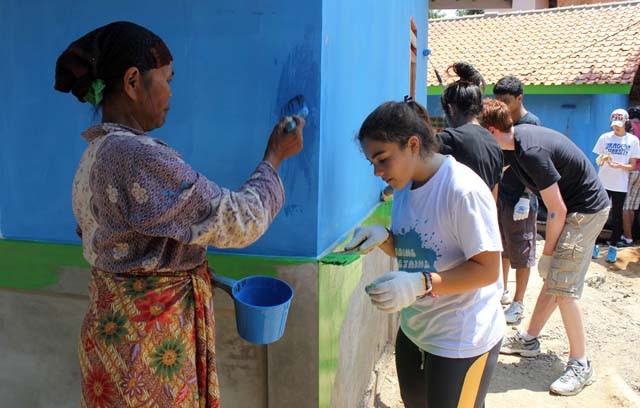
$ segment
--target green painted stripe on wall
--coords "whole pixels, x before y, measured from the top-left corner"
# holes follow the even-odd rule
[[[578,84],[574,85],[528,85],[524,87],[524,93],[528,94],[570,95],[595,94],[629,94],[631,88],[631,84]],[[430,86],[426,88],[428,96],[439,95],[443,92],[443,86]],[[489,95],[493,94],[493,85],[488,85],[485,94]]]
[[[88,263],[83,259],[81,246],[77,245],[56,244],[7,240],[0,240],[0,287],[6,287],[18,289],[37,289],[58,283],[59,272],[61,266],[89,267]]]
[[[0,240],[0,287],[5,287],[17,289],[40,289],[58,283],[61,267],[80,267],[89,268],[89,264],[83,258],[81,245],[30,242],[26,241]],[[207,258],[210,264],[216,272],[234,279],[239,279],[245,276],[254,275],[276,276],[278,267],[282,266],[316,262],[314,258],[291,258],[250,256],[218,254],[208,254]]]
[[[351,262],[342,264],[320,262],[318,268],[318,291],[319,343],[319,408],[330,408],[332,393],[338,367],[340,331],[347,315],[350,299],[362,276],[362,257],[355,257]],[[359,225],[364,226],[378,224],[389,227],[391,218],[392,201],[388,201],[378,205],[370,216]],[[337,247],[336,251],[341,251],[351,238],[351,236]]]
[[[319,408],[330,408],[332,392],[338,367],[339,357],[339,341],[341,328],[347,313],[350,299],[362,275],[362,263],[361,258],[356,261],[347,265],[319,264],[318,289],[319,343]]]
[[[252,275],[260,275],[277,277],[278,267],[291,265],[295,265],[318,262],[313,258],[298,258],[270,257],[243,255],[209,254],[207,256],[209,264],[216,272],[230,278],[237,279]]]

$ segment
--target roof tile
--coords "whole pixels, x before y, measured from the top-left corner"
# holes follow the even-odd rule
[[[441,74],[445,83],[450,82],[456,78],[443,73],[447,67],[458,61],[468,61],[482,73],[488,83],[492,84],[505,75],[513,75],[519,77],[525,85],[542,84],[597,84],[618,83],[631,84],[640,63],[640,0],[621,3],[615,3],[480,15],[455,18],[429,20],[429,47],[432,52],[430,60]],[[429,67],[428,86],[437,85],[437,80]]]

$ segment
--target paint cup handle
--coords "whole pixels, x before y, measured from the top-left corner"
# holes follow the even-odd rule
[[[230,278],[215,274],[211,273],[211,277],[213,282],[213,286],[219,288],[223,290],[233,297],[232,291],[234,286],[237,281]]]

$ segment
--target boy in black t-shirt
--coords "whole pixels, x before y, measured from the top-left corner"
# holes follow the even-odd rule
[[[512,303],[505,311],[506,324],[518,324],[524,316],[524,297],[530,274],[530,268],[535,265],[535,252],[536,246],[538,202],[537,197],[533,194],[520,182],[512,169],[507,168],[504,173],[499,185],[498,198],[498,211],[500,228],[504,249],[502,255],[503,279],[505,291],[502,300],[503,304]],[[515,126],[525,124],[541,126],[539,118],[526,110],[523,104],[524,86],[518,78],[511,76],[505,76],[496,83],[493,90],[496,99],[505,103],[508,107]],[[509,271],[513,267],[516,271],[516,280],[515,291],[512,302],[510,301],[507,286]]]
[[[504,103],[496,100],[485,99],[481,124],[491,132],[503,150],[512,151],[508,158],[508,163],[520,181],[532,191],[541,196],[548,210],[545,247],[538,263],[538,270],[544,282],[533,312],[524,329],[504,340],[501,353],[535,357],[541,350],[537,337],[558,305],[569,341],[569,360],[565,373],[550,386],[551,392],[563,395],[575,395],[594,381],[594,370],[587,356],[583,320],[579,302],[591,256],[591,249],[608,216],[609,204],[606,192],[599,180],[595,170],[584,153],[568,138],[552,129],[529,125],[522,125],[514,128],[508,108]]]

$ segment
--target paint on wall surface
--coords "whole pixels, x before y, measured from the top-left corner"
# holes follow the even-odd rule
[[[326,256],[320,259],[320,263],[335,265],[348,265],[356,261],[360,258],[360,254],[346,253],[334,253],[329,254]]]
[[[310,95],[313,102],[319,100],[318,90],[315,83],[319,77],[319,67],[314,62],[313,51],[310,47],[296,46],[288,56],[283,64],[278,85],[276,102],[274,106],[283,107],[293,95],[304,95],[306,100]],[[281,171],[286,191],[292,189],[295,183],[300,183],[310,194],[315,184],[314,180],[318,163],[317,158],[318,135],[305,131],[304,138],[305,148],[297,155],[284,163]],[[311,129],[317,120],[317,106],[309,106],[309,115],[306,121],[306,130]],[[280,109],[274,112],[274,116],[279,117],[283,114]],[[313,96],[308,94],[314,92]]]

